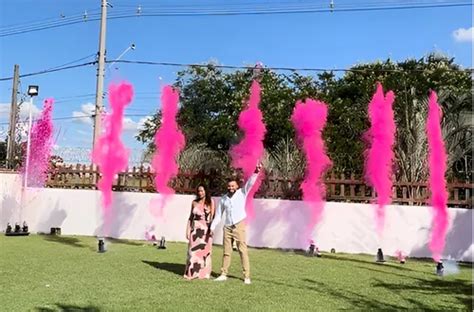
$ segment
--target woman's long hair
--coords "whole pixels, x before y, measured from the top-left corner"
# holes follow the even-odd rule
[[[201,187],[204,189],[205,195],[204,204],[209,207],[211,207],[212,203],[212,201],[210,193],[205,185],[201,184],[197,186],[196,191],[196,196],[195,200],[197,203],[200,199],[197,194],[198,189]]]

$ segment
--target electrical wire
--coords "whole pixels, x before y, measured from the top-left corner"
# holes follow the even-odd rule
[[[72,64],[79,62],[97,55],[97,53],[93,53],[89,55],[73,61],[68,62],[64,64],[59,65],[51,68],[45,70],[50,70],[59,68]]]
[[[56,68],[51,69],[43,70],[36,72],[19,75],[19,78],[23,78],[33,76],[41,75],[50,73],[55,72],[72,69],[86,66],[93,65],[97,63],[97,61],[94,61],[90,62],[74,65],[67,66]],[[0,78],[0,81],[4,81],[13,80],[13,77],[3,77],[5,78]]]
[[[379,69],[375,70],[371,69],[343,68],[306,68],[270,66],[265,66],[264,69],[279,71],[288,71],[295,72],[302,71],[325,72],[423,72],[427,69]],[[161,66],[184,67],[196,67],[205,68],[212,67],[226,69],[233,69],[254,70],[256,66],[244,66],[230,65],[208,64],[179,63],[169,62],[156,62],[152,61],[130,60],[116,60],[112,61],[105,61],[110,62],[129,64],[131,64]],[[445,69],[448,71],[464,71],[471,72],[473,69]]]
[[[53,121],[68,120],[74,120],[88,118],[93,118],[94,116],[94,114],[89,115],[91,116],[83,115],[85,116],[68,116],[52,118]],[[124,114],[124,117],[151,117],[150,114]],[[7,125],[10,123],[8,122],[2,122],[4,123],[0,123],[0,125]],[[23,121],[18,121],[18,123],[26,123]]]
[[[458,7],[472,6],[472,2],[462,1],[456,1],[443,2],[435,1],[424,1],[386,2],[386,4],[377,2],[363,5],[359,3],[349,4],[343,4],[334,6],[318,4],[291,4],[276,6],[269,3],[259,6],[254,4],[245,6],[236,4],[234,8],[225,8],[221,5],[213,7],[179,6],[144,7],[140,6],[140,11],[129,9],[114,9],[107,17],[107,19],[118,19],[144,17],[173,16],[202,16],[257,15],[280,14],[290,14],[336,12],[355,12],[368,11],[399,10]],[[94,13],[86,16],[76,15],[69,18],[42,23],[34,22],[32,24],[20,27],[6,27],[0,28],[0,37],[5,37],[66,26],[91,21],[96,21],[100,20],[100,13]]]
[[[308,68],[286,67],[271,66],[264,69],[279,71],[287,71],[296,72],[300,71],[327,72],[422,72],[427,70],[425,69],[379,69],[375,70],[371,69],[363,69],[351,68],[347,69],[341,68]],[[255,66],[243,66],[229,65],[207,64],[180,63],[166,62],[145,61],[135,60],[110,60],[105,63],[116,63],[133,64],[144,65],[163,66],[186,67],[199,67],[203,68],[212,67],[226,69],[242,69],[246,70],[255,69]],[[20,78],[46,74],[66,70],[97,64],[97,60],[85,63],[44,70],[36,72],[19,75]],[[445,69],[448,71],[456,71],[473,72],[472,67],[467,69]],[[0,81],[6,81],[13,80],[13,77],[0,78]]]

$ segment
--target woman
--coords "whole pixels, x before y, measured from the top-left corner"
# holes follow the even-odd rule
[[[202,279],[209,279],[212,268],[211,254],[212,246],[212,239],[209,227],[213,219],[215,211],[215,207],[214,203],[206,189],[203,185],[198,185],[196,192],[196,198],[192,201],[191,211],[186,230],[186,237],[189,242],[187,262],[184,277],[187,279],[193,279],[197,278]]]

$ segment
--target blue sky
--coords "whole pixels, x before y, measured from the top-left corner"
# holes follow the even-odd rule
[[[391,58],[401,60],[410,57],[421,57],[432,51],[441,51],[456,58],[457,62],[466,67],[472,67],[472,13],[470,7],[405,10],[264,15],[139,17],[124,19],[109,20],[107,32],[107,58],[113,59],[119,56],[131,43],[135,43],[136,49],[127,53],[122,59],[185,63],[200,63],[212,60],[228,65],[246,65],[260,61],[269,66],[332,68],[346,68],[356,63]],[[99,21],[88,21],[73,25],[0,38],[0,78],[12,76],[13,64],[19,64],[21,74],[47,69],[96,53],[98,49]],[[31,84],[40,85],[40,95],[35,104],[41,106],[40,100],[46,97],[53,97],[58,100],[54,108],[54,118],[78,116],[94,101],[96,69],[92,66],[48,74],[24,78],[21,81],[22,92]],[[179,67],[168,67],[119,64],[107,71],[106,84],[113,80],[126,79],[135,85],[136,98],[127,111],[127,131],[124,135],[125,143],[131,148],[140,148],[141,144],[133,139],[134,131],[142,118],[153,113],[159,105],[158,92],[160,83],[172,83]],[[87,11],[89,15],[97,13],[100,8],[100,0],[71,0],[67,1],[51,0],[11,0],[0,2],[0,27],[52,18],[58,18],[62,14],[67,17]],[[58,146],[90,147],[92,138],[92,125],[85,119],[55,121]],[[110,0],[114,7],[109,9],[109,13],[134,12],[140,2],[143,11],[172,3],[182,5],[200,5],[204,2]],[[0,122],[0,131],[7,129],[7,108],[10,102],[12,81],[0,81]],[[374,1],[339,0],[336,4],[378,3]],[[292,1],[296,4],[322,4],[330,1]],[[236,4],[249,3],[243,0],[227,2]],[[395,4],[408,2],[393,0]],[[269,2],[255,1],[264,4]]]

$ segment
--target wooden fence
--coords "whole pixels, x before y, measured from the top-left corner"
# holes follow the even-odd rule
[[[371,203],[375,197],[375,193],[372,188],[366,184],[363,180],[352,175],[348,176],[341,174],[330,173],[325,177],[326,199],[329,201]],[[61,167],[53,169],[49,172],[46,186],[52,188],[85,189],[97,189],[96,185],[100,175],[95,166],[76,165],[75,166]],[[226,176],[216,171],[209,172],[191,172],[179,173],[176,179],[172,181],[171,185],[179,194],[192,194],[200,183],[206,184],[212,195],[220,195],[226,190]],[[277,176],[271,172],[265,174],[265,178],[256,196],[259,197],[297,200],[301,199],[301,192],[299,188],[301,180],[291,179]],[[153,184],[154,174],[149,167],[133,167],[117,175],[113,188],[114,191],[144,192],[156,192]],[[409,183],[395,182],[393,188],[392,202],[396,204],[413,205],[420,205],[427,204],[429,195],[426,183]],[[449,198],[448,206],[472,208],[472,193],[474,184],[453,182],[448,184]]]

